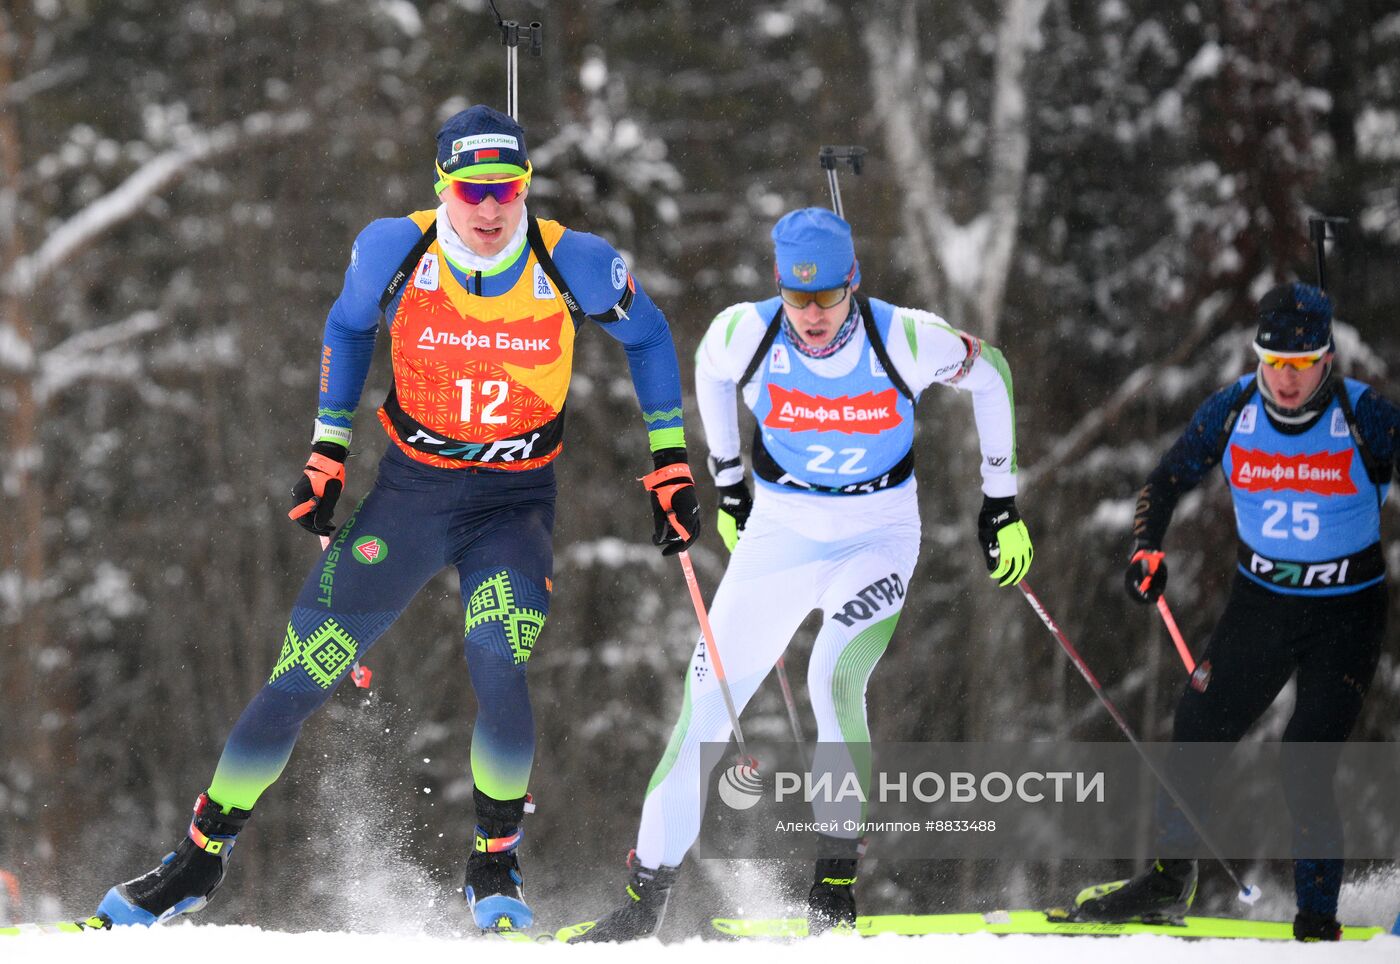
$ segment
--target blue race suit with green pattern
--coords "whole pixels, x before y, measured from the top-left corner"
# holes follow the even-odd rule
[[[309,574],[294,605],[272,676],[243,713],[228,739],[208,794],[222,806],[249,809],[283,771],[302,726],[431,577],[450,565],[460,574],[467,661],[479,708],[470,756],[477,789],[498,801],[524,797],[533,757],[535,732],[524,672],[550,606],[555,484],[552,464],[510,471],[486,465],[455,468],[425,463],[393,443],[382,458],[374,487],[346,518]],[[653,450],[683,446],[679,371],[667,322],[606,241],[565,229],[552,250],[553,261],[584,312],[598,316],[619,304],[624,288],[634,292],[625,314],[599,326],[624,345]],[[423,224],[407,217],[374,221],[358,237],[341,293],[326,322],[317,437],[349,438],[349,426],[366,378],[380,316],[379,301],[391,277],[424,233]],[[554,298],[550,284],[538,270],[528,245],[511,243],[492,270],[466,272],[435,244],[406,284],[389,303],[384,316],[395,320],[402,299],[430,283],[434,294],[451,280],[455,297],[475,297],[488,312],[493,300]],[[457,323],[444,314],[434,344],[444,343]],[[572,345],[574,322],[564,318],[570,329],[560,341]],[[438,216],[438,239],[451,228]],[[478,328],[500,315],[470,321]]]

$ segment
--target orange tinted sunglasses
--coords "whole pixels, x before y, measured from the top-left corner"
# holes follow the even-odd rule
[[[1277,370],[1281,370],[1287,367],[1291,367],[1298,371],[1306,371],[1323,359],[1327,353],[1327,349],[1306,353],[1277,353],[1268,351],[1255,344],[1254,349],[1261,362]]]

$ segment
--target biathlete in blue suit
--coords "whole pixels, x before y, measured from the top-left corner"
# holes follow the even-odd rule
[[[575,339],[591,321],[624,345],[655,467],[648,477],[657,543],[667,555],[689,546],[699,532],[698,507],[686,458],[678,363],[666,320],[606,241],[527,214],[525,202],[532,173],[523,130],[510,117],[478,105],[453,116],[437,134],[436,186],[440,207],[371,223],[355,241],[342,292],[329,313],[320,358],[320,399],[311,456],[295,488],[292,519],[331,542],[304,582],[269,680],[237,721],[184,840],[159,867],[108,891],[97,913],[108,924],[149,924],[201,908],[222,880],[232,846],[259,797],[282,774],[301,727],[428,581],[446,566],[458,569],[465,612],[465,655],[479,708],[470,751],[477,822],[463,891],[480,927],[524,927],[533,916],[522,898],[518,855],[535,735],[525,671],[549,609],[556,488],[552,460],[560,453]],[[368,371],[381,315],[389,332],[394,384],[377,415],[391,440],[372,489],[334,532],[330,521],[344,484],[351,425]]]
[[[1297,702],[1283,735],[1285,743],[1339,743],[1348,740],[1377,667],[1389,605],[1379,515],[1399,456],[1400,410],[1364,383],[1335,375],[1331,299],[1315,287],[1293,283],[1273,289],[1261,301],[1255,347],[1259,368],[1210,396],[1150,476],[1139,498],[1134,527],[1135,549],[1126,576],[1127,593],[1137,602],[1154,602],[1166,586],[1164,537],[1177,501],[1220,464],[1234,501],[1239,562],[1227,606],[1177,704],[1172,741],[1232,743],[1242,738],[1296,673]],[[1285,795],[1293,817],[1297,912],[1293,931],[1299,940],[1339,940],[1336,916],[1343,870],[1341,825],[1332,788],[1334,771],[1320,772],[1315,761],[1309,769],[1285,767]],[[1165,794],[1159,794],[1157,842],[1162,857],[1134,879],[1088,888],[1076,900],[1075,917],[1088,920],[1172,919],[1186,913],[1196,892],[1197,861],[1180,856],[1198,844],[1195,831]],[[1172,774],[1187,802],[1206,800],[1214,773],[1200,765]]]

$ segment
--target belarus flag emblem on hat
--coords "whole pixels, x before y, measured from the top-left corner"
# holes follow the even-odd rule
[[[485,162],[498,160],[500,155],[499,150],[495,149],[484,149],[475,151],[474,163],[480,164]]]

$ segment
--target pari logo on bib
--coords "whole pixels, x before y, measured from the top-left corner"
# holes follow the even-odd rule
[[[1358,492],[1351,477],[1352,451],[1307,453],[1289,456],[1231,445],[1232,484],[1242,490],[1252,492],[1289,490],[1324,495],[1350,495]]]
[[[770,410],[764,419],[764,426],[796,432],[807,431],[833,431],[849,434],[877,434],[900,425],[901,417],[897,409],[897,390],[893,388],[878,392],[866,392],[859,395],[824,398],[769,383]]]

